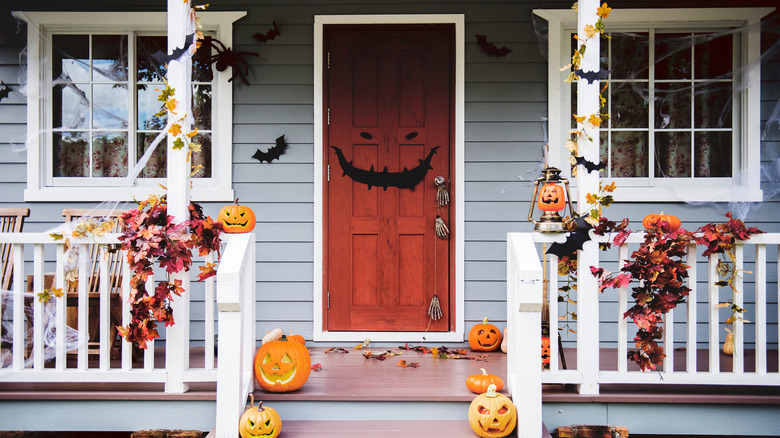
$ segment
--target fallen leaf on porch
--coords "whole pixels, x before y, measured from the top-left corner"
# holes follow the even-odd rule
[[[384,360],[389,357],[393,357],[394,356],[402,354],[395,352],[388,350],[381,352],[373,352],[369,349],[365,349],[362,355],[368,359]]]
[[[316,363],[312,365],[311,368],[314,371],[320,371],[322,370],[322,366],[321,363]]]
[[[332,353],[349,353],[347,350],[341,347],[331,347],[325,350],[326,355],[327,354]]]
[[[417,368],[421,365],[417,362],[411,362],[407,363],[405,360],[401,360],[396,364],[398,367],[407,368]]]

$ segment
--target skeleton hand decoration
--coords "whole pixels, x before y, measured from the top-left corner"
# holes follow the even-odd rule
[[[439,300],[437,295],[434,295],[429,306],[428,314],[433,321],[438,320],[442,318],[442,312]]]
[[[446,186],[446,182],[444,176],[438,176],[434,179],[434,183],[437,188],[436,199],[439,205],[442,206],[449,204],[449,195]]]
[[[449,233],[449,229],[439,215],[437,215],[435,221],[435,229],[437,237],[443,240],[448,239]]]

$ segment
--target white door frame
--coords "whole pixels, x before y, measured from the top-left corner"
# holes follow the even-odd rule
[[[462,342],[464,338],[464,251],[465,239],[464,160],[464,14],[434,14],[430,15],[337,15],[315,16],[314,25],[314,234],[313,341],[360,342],[366,339],[378,342]],[[323,330],[323,239],[323,161],[323,91],[323,26],[327,24],[429,24],[433,23],[450,23],[455,25],[455,100],[454,165],[455,173],[452,183],[455,201],[455,231],[453,241],[455,248],[455,282],[454,286],[455,314],[450,316],[455,319],[455,330],[448,332],[340,332]]]

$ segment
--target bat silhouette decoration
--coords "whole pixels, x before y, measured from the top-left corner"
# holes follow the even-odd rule
[[[594,71],[590,71],[586,72],[580,69],[574,70],[573,72],[579,77],[587,80],[590,85],[595,81],[609,78],[609,74],[614,70],[610,70],[600,69],[598,72]]]
[[[432,147],[425,159],[419,159],[419,165],[409,170],[404,167],[403,172],[388,172],[387,167],[381,172],[374,171],[373,164],[369,170],[357,168],[352,165],[352,161],[347,161],[339,147],[331,146],[334,149],[343,172],[342,176],[348,176],[357,182],[368,185],[369,190],[374,186],[381,187],[386,191],[388,187],[409,188],[413,190],[415,186],[423,180],[429,169],[433,169],[430,163],[434,155],[441,146]]]
[[[602,162],[594,163],[588,160],[581,156],[575,156],[576,164],[584,166],[589,173],[595,170],[596,171],[602,170],[606,168],[606,163]]]
[[[162,51],[157,51],[150,56],[161,64],[166,64],[173,60],[177,60],[181,58],[189,49],[195,40],[195,32],[186,36],[184,46],[180,48],[175,48],[170,55],[169,55]]]
[[[5,82],[0,81],[0,85],[3,87],[0,91],[0,101],[8,97],[8,96],[12,90],[9,86],[4,83]]]
[[[552,243],[546,252],[548,254],[552,254],[558,256],[559,258],[563,257],[570,256],[578,250],[581,250],[584,242],[591,240],[589,233],[589,230],[593,227],[585,221],[584,217],[577,217],[575,221],[577,228],[575,231],[571,231],[563,243]]]
[[[285,140],[284,134],[276,139],[276,145],[270,148],[265,152],[263,152],[258,149],[252,157],[258,160],[262,163],[264,161],[271,163],[274,158],[278,160],[281,155],[285,153],[288,146]]]
[[[476,38],[479,45],[483,51],[489,55],[499,57],[503,57],[513,51],[505,46],[498,48],[493,44],[486,41],[486,35],[482,35],[476,34]]]
[[[264,34],[260,33],[257,33],[252,37],[262,42],[267,42],[275,39],[275,37],[280,35],[276,22],[272,22],[273,28],[269,30]]]

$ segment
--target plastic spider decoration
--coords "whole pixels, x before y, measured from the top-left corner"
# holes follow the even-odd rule
[[[233,74],[229,81],[231,81],[239,76],[245,85],[250,85],[246,77],[249,71],[249,66],[244,57],[250,55],[259,57],[259,53],[247,52],[234,52],[220,41],[214,38],[206,38],[206,44],[217,52],[206,59],[206,63],[211,64],[216,63],[215,67],[218,71],[223,72],[230,66],[233,70]]]

